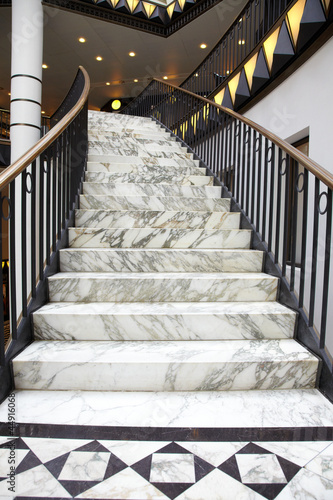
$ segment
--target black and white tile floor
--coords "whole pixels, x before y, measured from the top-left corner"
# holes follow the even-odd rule
[[[14,429],[15,437],[3,435],[0,439],[0,499],[65,499],[70,498],[119,499],[236,500],[333,499],[333,427],[259,429],[261,428],[136,428],[18,424]],[[15,475],[9,477],[12,457],[14,461]],[[1,433],[6,435],[5,424],[0,424]]]

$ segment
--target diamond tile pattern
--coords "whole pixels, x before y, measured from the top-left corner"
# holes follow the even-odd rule
[[[0,498],[47,498],[142,499],[156,499],[198,500],[203,498],[226,499],[243,498],[268,500],[294,498],[295,491],[302,492],[302,477],[307,487],[310,476],[317,489],[316,498],[330,499],[333,491],[332,471],[333,467],[332,441],[308,443],[307,464],[303,467],[294,463],[299,461],[297,453],[301,455],[306,443],[300,443],[297,447],[294,442],[270,443],[265,449],[265,442],[240,442],[160,441],[57,439],[23,437],[11,439],[0,438]],[[7,478],[10,450],[14,450],[16,461],[15,493],[8,490]],[[269,450],[279,449],[279,454]]]

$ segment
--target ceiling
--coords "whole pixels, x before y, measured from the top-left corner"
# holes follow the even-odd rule
[[[44,6],[44,63],[48,64],[48,69],[43,70],[43,93],[42,108],[48,116],[54,112],[65,96],[73,80],[79,65],[83,65],[91,77],[91,91],[89,99],[89,109],[99,109],[112,98],[134,97],[140,93],[152,77],[161,78],[166,75],[171,83],[178,85],[195,69],[223,35],[246,4],[246,0],[224,0],[167,38],[163,38],[158,36],[115,24],[77,14]],[[10,75],[10,56],[11,7],[0,7],[0,52],[8,57],[0,57],[0,108],[9,109]],[[203,42],[208,45],[204,51],[199,47]],[[78,42],[78,37],[84,37],[87,43]],[[128,55],[132,50],[137,54],[134,58]],[[101,56],[104,60],[96,61],[96,56]],[[133,79],[139,79],[136,84]]]

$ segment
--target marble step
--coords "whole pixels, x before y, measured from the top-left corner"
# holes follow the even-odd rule
[[[103,195],[102,194],[117,196],[155,196],[159,197],[163,196],[172,197],[187,197],[191,198],[195,197],[208,198],[220,198],[222,188],[219,186],[189,186],[160,184],[156,185],[145,183],[140,184],[138,183],[110,183],[88,182],[83,182],[83,194]]]
[[[149,158],[155,159],[156,157],[157,160],[163,158],[166,160],[184,160],[193,161],[193,154],[186,152],[186,149],[184,148],[178,152],[174,151],[163,151],[162,149],[157,151],[144,150],[140,148],[123,149],[121,147],[117,148],[108,148],[108,152],[104,153],[88,152],[88,161],[100,161],[119,162],[120,158],[123,158],[126,162],[130,157],[132,163],[132,158],[142,158],[144,162],[147,162]]]
[[[28,347],[13,360],[13,370],[16,389],[53,390],[124,391],[205,391],[303,389],[310,389],[315,387],[318,364],[318,359],[293,339],[277,340],[199,341],[195,342],[177,341],[126,342],[112,341],[36,341]]]
[[[120,137],[122,138],[115,138],[110,141],[94,141],[89,138],[88,143],[88,154],[99,154],[103,155],[114,154],[119,154],[129,156],[141,156],[155,154],[158,156],[164,156],[164,153],[187,153],[187,148],[183,147],[179,142],[171,141],[167,139],[148,139],[132,138],[128,137],[126,138]]]
[[[75,226],[80,227],[103,228],[172,228],[199,229],[238,229],[240,224],[240,213],[234,212],[210,212],[188,211],[144,211],[134,210],[130,211],[108,210],[95,210],[77,209],[75,212]]]
[[[278,339],[293,338],[294,332],[296,313],[275,302],[259,302],[245,303],[241,302],[209,303],[92,303],[56,303],[47,304],[33,314],[34,336],[35,340],[69,340],[86,341],[91,340],[134,341],[229,340],[241,340]]]
[[[150,175],[156,175],[156,173],[163,171],[163,175],[182,175],[186,176],[193,175],[199,176],[197,175],[206,176],[206,169],[195,166],[180,166],[176,165],[164,166],[163,170],[158,166],[145,165],[125,163],[119,163],[87,162],[87,172],[103,172],[127,174]]]
[[[131,124],[134,126],[139,126],[139,125],[147,127],[151,126],[158,127],[160,126],[151,118],[147,117],[141,117],[129,115],[119,114],[96,111],[88,111],[88,121],[89,125],[96,125],[96,123],[101,123],[106,125],[110,123],[115,124],[117,123],[122,124]]]
[[[112,141],[116,139],[124,137],[126,139],[159,139],[166,140],[170,142],[176,142],[176,138],[164,129],[163,128],[149,129],[148,130],[142,129],[140,132],[124,126],[115,125],[110,123],[106,129],[102,127],[95,127],[88,130],[88,135],[89,139],[97,141]]]
[[[152,174],[151,172],[142,174],[134,173],[103,172],[85,172],[85,182],[115,184],[119,183],[126,184],[133,183],[144,184],[146,183],[156,185],[160,184],[165,185],[183,185],[206,186],[213,186],[214,180],[213,176],[197,175],[181,175],[180,173],[172,174],[165,173],[162,169],[159,172],[157,168]]]
[[[263,273],[137,273],[118,273],[62,272],[48,278],[49,300],[53,302],[165,302],[244,302],[275,301],[277,296],[278,279]]]
[[[326,428],[333,427],[333,418],[332,405],[328,399],[316,389],[294,389],[288,390],[217,391],[185,392],[116,392],[94,391],[52,391],[52,398],[49,391],[41,390],[37,391],[21,390],[14,391],[16,406],[15,419],[23,424],[44,424],[72,426],[69,430],[74,431],[74,426],[97,426],[104,427],[107,436],[108,427],[118,427],[126,432],[126,427],[143,428],[155,428],[166,427],[174,430],[184,428],[194,429],[201,428],[219,432],[224,429],[248,429],[259,432],[263,430],[285,430],[288,436],[291,429],[302,434],[307,427],[311,441],[312,437],[311,429],[322,428],[326,440]],[[0,408],[0,422],[8,422],[8,401],[4,401]],[[253,495],[248,488],[246,496]],[[203,498],[200,494],[194,498],[198,500]]]
[[[243,250],[187,249],[137,249],[133,248],[121,249],[70,248],[60,250],[60,272],[166,272],[238,272],[261,272],[263,267],[263,253],[255,250]]]
[[[129,229],[115,228],[69,228],[68,232],[69,240],[69,246],[76,248],[80,247],[85,248],[149,248],[153,249],[166,248],[181,248],[185,249],[192,248],[221,249],[249,249],[250,247],[252,232],[249,230],[235,229],[231,230],[223,229],[218,230],[202,229],[154,228],[133,228]]]
[[[193,159],[192,155],[188,153],[186,157],[166,158],[162,157],[144,156],[130,156],[108,155],[94,155],[88,154],[88,162],[101,163],[122,164],[126,164],[148,166],[158,166],[163,167],[167,166],[184,167],[191,167],[195,166],[199,167],[201,161]]]
[[[226,198],[199,198],[173,197],[141,196],[120,196],[98,195],[80,195],[80,209],[99,209],[128,210],[191,210],[204,211],[221,212],[230,211],[230,199]]]

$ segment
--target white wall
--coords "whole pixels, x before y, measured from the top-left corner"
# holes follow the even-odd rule
[[[293,142],[302,138],[309,133],[310,138],[309,151],[309,156],[318,163],[328,170],[333,174],[333,156],[332,152],[333,146],[333,36],[328,42],[294,73],[267,96],[247,112],[245,116],[265,127],[289,142]]]

